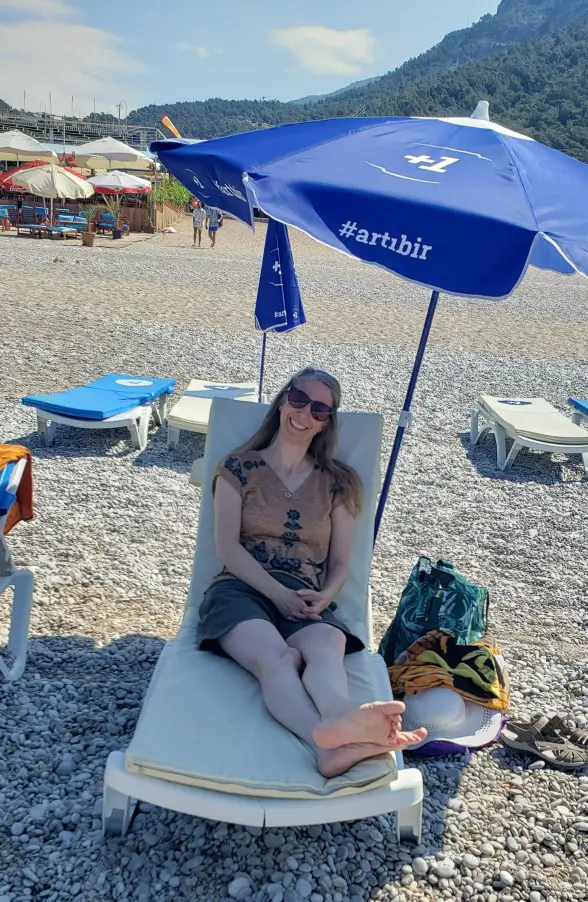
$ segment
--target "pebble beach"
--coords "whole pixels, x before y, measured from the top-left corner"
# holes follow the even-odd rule
[[[201,492],[187,482],[193,461],[203,453],[204,437],[183,432],[177,450],[167,451],[165,428],[152,427],[145,451],[133,451],[126,431],[90,432],[59,427],[53,448],[40,446],[34,412],[19,403],[22,395],[60,390],[111,372],[174,377],[178,395],[192,378],[242,382],[257,379],[261,341],[252,321],[265,230],[226,221],[215,250],[191,248],[191,220],[185,217],[174,233],[81,247],[80,241],[42,241],[0,234],[0,388],[0,441],[27,444],[34,457],[35,520],[17,527],[8,540],[17,564],[35,571],[35,590],[27,670],[18,682],[0,685],[0,902],[96,902],[100,900],[244,902],[423,902],[583,902],[588,896],[588,772],[562,773],[498,744],[468,755],[435,759],[406,758],[423,772],[425,791],[424,832],[420,847],[398,844],[392,816],[342,824],[264,831],[197,819],[142,804],[126,838],[101,838],[102,776],[108,752],[128,746],[159,652],[181,623],[191,570]],[[377,640],[389,624],[417,554],[447,559],[490,591],[491,631],[511,668],[513,719],[563,712],[579,727],[588,728],[588,480],[580,459],[522,451],[508,473],[498,471],[493,437],[469,447],[469,417],[476,394],[542,396],[566,413],[568,396],[588,397],[588,282],[531,270],[512,298],[497,303],[442,296],[416,393],[413,426],[404,443],[372,564],[372,592]],[[265,391],[271,394],[296,370],[308,364],[330,371],[341,380],[345,409],[381,411],[386,421],[382,466],[387,463],[428,301],[427,291],[336,253],[295,232],[292,242],[308,323],[288,335],[268,337]],[[7,593],[0,597],[0,646],[5,644],[9,607]]]

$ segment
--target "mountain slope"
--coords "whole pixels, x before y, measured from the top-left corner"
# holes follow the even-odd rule
[[[561,30],[571,25],[588,21],[588,0],[502,0],[495,15],[487,14],[469,28],[450,33],[437,45],[418,57],[411,59],[395,70],[366,86],[353,88],[353,97],[358,105],[376,94],[402,88],[420,79],[448,73],[472,61],[484,59],[526,42]],[[331,100],[334,95],[328,95],[324,102]]]
[[[366,86],[379,80],[380,76],[374,76],[369,78],[358,81],[332,92],[328,94],[316,95],[309,95],[305,97],[290,101],[291,104],[308,104],[315,103],[321,100],[338,96],[353,90]]]

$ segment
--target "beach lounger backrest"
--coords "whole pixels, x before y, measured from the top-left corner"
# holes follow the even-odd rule
[[[381,484],[380,461],[383,418],[377,413],[351,412],[339,414],[340,433],[336,456],[356,469],[362,479],[364,496],[362,512],[357,519],[351,557],[351,575],[337,599],[339,617],[367,643],[371,643],[371,612],[369,608],[369,581],[372,553],[374,519],[377,499]],[[197,623],[203,594],[210,581],[222,568],[217,556],[214,539],[214,516],[211,486],[213,475],[218,462],[232,450],[245,442],[260,425],[269,405],[215,398],[212,404],[204,458],[204,473],[196,549],[187,607],[182,628],[193,632]]]

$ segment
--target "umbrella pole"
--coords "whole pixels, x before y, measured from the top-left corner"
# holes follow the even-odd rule
[[[263,380],[265,359],[266,351],[267,333],[264,331],[263,333],[261,355],[260,366],[259,380],[258,399],[258,403],[261,403],[262,399]]]
[[[376,514],[374,534],[374,545],[376,541],[383,513],[386,504],[391,483],[404,435],[410,423],[410,409],[433,320],[439,298],[439,291],[433,291],[430,301],[406,395],[402,411],[400,416],[393,446],[379,500]]]

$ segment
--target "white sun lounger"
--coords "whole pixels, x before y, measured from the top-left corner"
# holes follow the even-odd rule
[[[573,422],[543,398],[500,398],[481,394],[472,411],[470,441],[473,446],[486,431],[494,432],[497,454],[497,465],[500,470],[508,470],[519,452],[524,447],[538,451],[571,455],[578,454],[582,456],[584,467],[588,473],[588,431]],[[507,455],[506,437],[512,439],[512,445]]]
[[[254,382],[225,384],[209,380],[192,379],[186,390],[167,416],[168,436],[168,450],[177,447],[181,430],[190,431],[207,434],[212,401],[215,397],[257,402],[258,396],[258,385]]]
[[[33,573],[27,569],[16,569],[4,541],[3,532],[8,513],[0,516],[0,564],[5,565],[0,568],[0,594],[11,588],[13,593],[11,616],[8,636],[7,651],[15,657],[11,667],[7,666],[0,656],[0,672],[5,679],[13,681],[19,678],[24,671],[26,664],[29,626],[33,595],[34,583]],[[22,458],[14,465],[5,490],[15,496],[26,466],[26,458]]]
[[[396,811],[398,836],[417,841],[421,834],[423,786],[420,770],[404,768],[402,754],[390,754],[361,763],[340,777],[328,781],[319,774],[312,750],[270,717],[265,708],[257,681],[231,660],[195,649],[195,633],[203,591],[221,567],[215,551],[211,480],[218,461],[259,427],[267,406],[214,399],[204,460],[205,472],[194,565],[185,616],[178,636],[166,644],[155,669],[129,749],[110,753],[104,774],[103,823],[105,833],[126,833],[136,799],[199,817],[258,827],[304,825],[353,820]],[[341,415],[341,430],[338,455],[358,470],[364,484],[364,506],[357,522],[351,562],[352,575],[337,599],[339,617],[372,648],[373,642],[369,585],[375,507],[380,484],[380,453],[382,418],[374,413],[345,413]],[[384,659],[366,650],[346,657],[351,696],[358,704],[366,700],[393,698]]]
[[[143,450],[147,443],[149,423],[152,413],[158,425],[163,425],[167,415],[167,396],[174,391],[175,380],[167,378],[155,378],[116,373],[112,373],[84,385],[63,391],[22,397],[22,404],[35,409],[41,442],[48,446],[53,445],[57,424],[84,429],[103,429],[128,428],[135,448]]]

